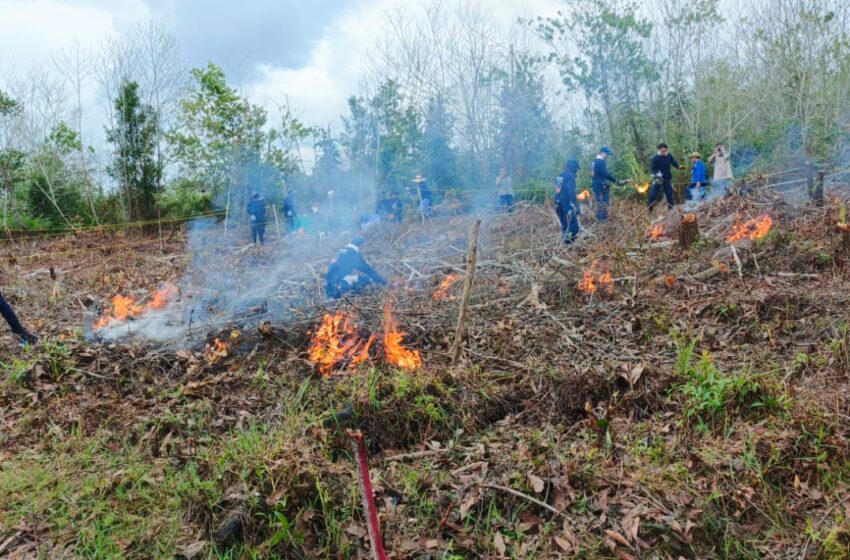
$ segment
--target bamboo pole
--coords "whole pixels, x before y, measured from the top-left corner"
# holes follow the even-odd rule
[[[474,222],[471,228],[467,256],[467,266],[454,341],[451,354],[451,364],[453,368],[456,365],[460,356],[462,341],[464,337],[464,326],[474,277],[474,273],[477,257],[478,236],[481,223],[480,218]]]
[[[275,223],[277,234],[279,239],[282,239],[282,237],[279,223],[278,216],[276,209],[276,205],[272,203],[272,207]]]

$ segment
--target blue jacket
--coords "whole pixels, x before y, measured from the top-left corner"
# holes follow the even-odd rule
[[[282,210],[284,217],[292,219],[296,218],[297,214],[293,196],[292,193],[288,193],[284,198],[282,205]]]
[[[672,181],[672,168],[678,168],[679,164],[672,155],[668,153],[665,157],[657,153],[651,160],[651,174],[655,177],[659,172],[665,181]]]
[[[703,187],[707,182],[706,168],[704,163],[701,159],[697,159],[694,164],[692,171],[692,183],[702,183]]]
[[[597,156],[593,163],[592,174],[592,187],[595,189],[606,187],[607,182],[618,182],[617,179],[608,173],[606,160]]]
[[[248,214],[255,218],[255,222],[265,222],[265,198],[260,198],[249,201],[247,209]]]
[[[373,281],[379,284],[385,284],[386,280],[366,262],[355,245],[349,244],[338,252],[334,261],[329,265],[326,278],[328,287],[333,287],[342,282],[345,277],[357,271],[362,272]]]
[[[571,170],[565,169],[559,177],[560,181],[560,189],[555,198],[556,204],[565,209],[578,208],[578,202],[576,196],[576,174]]]

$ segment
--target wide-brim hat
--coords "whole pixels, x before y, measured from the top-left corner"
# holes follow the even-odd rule
[[[698,152],[694,152],[690,154],[689,158],[692,159],[701,159],[702,157],[702,155]]]
[[[413,182],[417,183],[421,183],[426,181],[426,179],[424,177],[419,174],[417,174],[413,181]]]

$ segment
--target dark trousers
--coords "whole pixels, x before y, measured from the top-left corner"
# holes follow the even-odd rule
[[[357,279],[352,285],[345,281],[341,281],[333,283],[329,282],[326,285],[326,295],[331,298],[337,299],[348,293],[356,294],[361,293],[373,282],[368,276],[359,273]]]
[[[265,222],[252,222],[251,226],[251,230],[252,242],[256,244],[259,241],[260,244],[264,244]]]
[[[648,202],[647,203],[649,211],[651,212],[655,205],[656,200],[660,195],[660,191],[662,190],[662,186],[657,184],[656,182],[653,182],[648,198]],[[666,200],[668,209],[673,208],[674,204],[672,185],[672,180],[665,179],[663,181],[663,190]]]
[[[561,226],[562,238],[565,244],[569,244],[573,242],[577,236],[579,231],[579,225],[576,212],[571,208],[565,208],[560,205],[556,205],[556,212]]]
[[[499,196],[500,206],[508,212],[512,212],[513,200],[513,194],[504,194]]]
[[[14,334],[21,335],[27,333],[19,321],[13,309],[0,294],[0,313],[9,325]]]
[[[596,216],[599,221],[603,221],[607,220],[610,203],[610,189],[608,185],[600,185],[602,186],[593,185],[593,192],[596,205]]]

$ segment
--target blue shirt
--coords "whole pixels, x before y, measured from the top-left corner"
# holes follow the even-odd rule
[[[605,186],[607,182],[617,182],[617,179],[615,178],[608,172],[607,167],[606,160],[601,157],[597,156],[593,163],[592,174],[592,184],[593,188],[601,188]]]
[[[694,164],[692,171],[692,183],[707,183],[707,178],[705,164],[701,159],[697,159]]]

